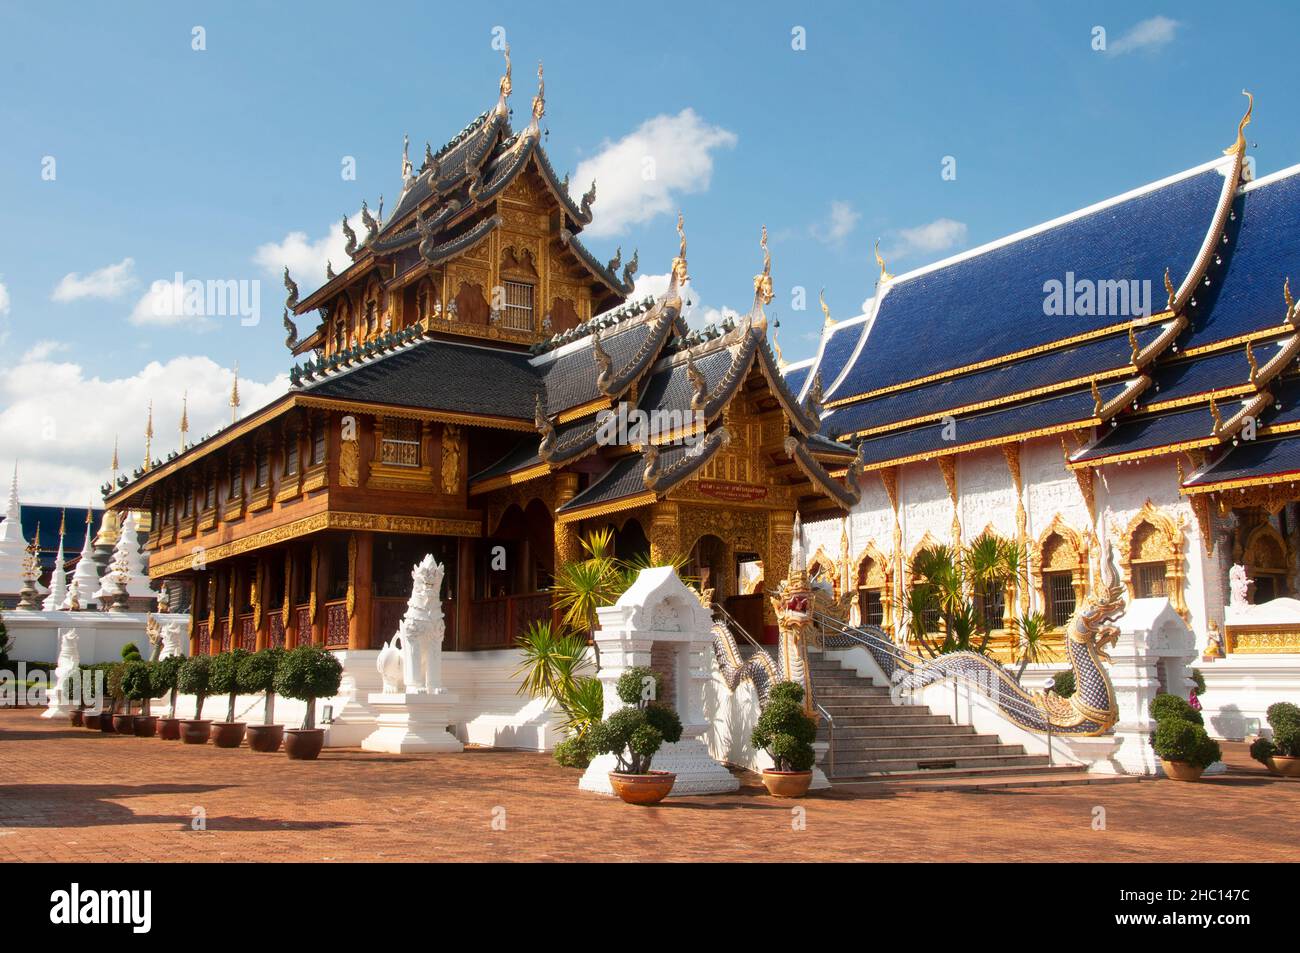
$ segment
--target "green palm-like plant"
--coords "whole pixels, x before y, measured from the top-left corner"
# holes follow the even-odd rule
[[[585,658],[586,640],[580,635],[556,631],[549,620],[539,620],[531,623],[519,637],[518,642],[523,658],[515,675],[522,680],[517,692],[534,697],[545,697],[559,701],[564,697],[587,663]]]
[[[1033,612],[1022,616],[1013,623],[1018,639],[1019,665],[1015,677],[1018,684],[1028,664],[1032,663],[1037,664],[1051,660],[1056,654],[1047,642],[1047,637],[1051,627],[1042,612]]]
[[[602,720],[604,707],[604,692],[602,683],[595,677],[583,676],[574,681],[563,707],[565,715],[563,729],[571,737],[584,738],[593,726]]]

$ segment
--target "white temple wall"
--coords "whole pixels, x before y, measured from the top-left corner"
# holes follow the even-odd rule
[[[999,536],[1014,539],[1016,535],[1016,497],[1014,485],[1002,451],[998,447],[959,455],[957,469],[958,505],[964,542],[974,539],[987,529]]]

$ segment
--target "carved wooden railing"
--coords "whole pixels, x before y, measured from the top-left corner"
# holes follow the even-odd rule
[[[204,620],[197,623],[195,628],[197,639],[197,654],[204,655],[210,654],[211,646],[211,633],[208,621]]]
[[[300,605],[295,608],[293,620],[295,636],[295,646],[311,645],[313,641],[311,609],[310,605]]]
[[[325,613],[325,647],[330,649],[347,648],[349,643],[349,629],[346,600],[326,603],[324,607]]]
[[[285,648],[285,629],[281,613],[278,609],[272,611],[268,619],[268,646],[275,648]]]
[[[218,652],[226,652],[230,650],[231,646],[231,638],[230,627],[226,619],[218,619],[216,623],[216,628],[213,635],[213,639],[218,648]]]
[[[246,613],[239,616],[236,623],[238,636],[236,645],[249,652],[256,651],[256,638],[255,617],[253,613]]]
[[[378,649],[395,634],[405,613],[408,600],[404,598],[388,597],[375,597],[371,633],[371,648]],[[449,599],[442,601],[443,618],[445,626],[444,649],[449,649],[456,644],[457,623],[454,602]]]
[[[551,619],[551,595],[548,591],[476,600],[471,605],[471,628],[468,649],[495,649],[513,647],[519,637],[531,623]]]

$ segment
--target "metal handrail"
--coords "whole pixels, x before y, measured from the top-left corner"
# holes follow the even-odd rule
[[[823,719],[826,721],[829,730],[828,755],[829,773],[832,777],[835,772],[835,750],[834,727],[834,720],[826,708],[814,699],[813,703]]]
[[[751,645],[761,651],[767,651],[764,647],[752,637],[744,627],[717,601],[712,604],[713,611],[721,616],[724,623],[734,635],[738,634]]]
[[[844,636],[865,646],[874,647],[904,663],[909,673],[919,665],[924,666],[929,660],[902,648],[885,639],[867,639],[859,630],[823,613],[815,613],[815,622],[824,629],[829,628],[836,634]],[[1049,723],[1044,711],[1013,696],[995,699],[990,696],[987,686],[958,672],[946,672],[943,677],[954,679],[954,692],[959,681],[975,688],[988,699],[996,704],[1014,708],[1024,715],[1032,714],[1035,719]],[[957,714],[956,703],[954,699],[954,719]]]

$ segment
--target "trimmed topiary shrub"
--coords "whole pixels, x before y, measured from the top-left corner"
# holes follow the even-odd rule
[[[1288,702],[1280,702],[1270,705],[1266,711],[1266,718],[1269,724],[1275,731],[1287,725],[1295,725],[1300,726],[1300,707]]]
[[[802,705],[804,694],[803,686],[787,680],[772,686],[767,704],[763,709],[751,737],[751,744],[766,751],[773,758],[775,771],[798,772],[811,770],[815,760],[815,754],[812,744],[816,734],[816,724],[804,711]]]
[[[171,717],[175,717],[177,686],[177,681],[180,670],[187,660],[184,656],[171,656],[155,663],[152,672],[152,676],[156,693],[155,697],[160,697],[165,694],[170,694],[169,704]]]
[[[342,678],[342,667],[337,658],[331,653],[312,646],[303,646],[286,652],[277,668],[273,689],[281,696],[306,701],[306,709],[302,729],[311,729],[315,727],[315,703],[318,698],[330,698],[337,693]]]
[[[236,698],[241,690],[238,676],[239,666],[249,654],[245,649],[235,648],[229,651],[221,653],[213,658],[210,671],[210,685],[212,694],[228,694],[228,704],[226,722],[231,724],[235,719]]]
[[[599,754],[612,754],[617,758],[618,773],[640,775],[649,774],[653,757],[665,741],[673,744],[681,739],[682,726],[677,713],[656,700],[662,690],[663,676],[645,667],[634,667],[623,674],[616,685],[616,695],[628,705],[592,727],[588,733],[592,751]]]
[[[1278,753],[1272,741],[1262,737],[1258,737],[1252,743],[1249,750],[1249,754],[1253,759],[1267,767],[1271,767],[1270,763],[1270,759]]]
[[[1222,754],[1218,742],[1210,738],[1202,726],[1174,717],[1158,721],[1153,738],[1153,746],[1157,754],[1164,760],[1182,762],[1204,769],[1222,758]]]
[[[1160,693],[1150,702],[1150,713],[1156,719],[1157,723],[1173,719],[1182,720],[1203,727],[1204,720],[1202,714],[1191,707],[1187,701],[1179,696],[1167,693]]]
[[[1258,738],[1250,745],[1251,758],[1269,767],[1269,760],[1273,757],[1300,757],[1300,708],[1291,703],[1281,702],[1269,706],[1266,712],[1267,721],[1274,731],[1272,739]]]
[[[133,661],[125,663],[121,683],[123,692],[128,701],[139,701],[141,705],[140,713],[144,716],[150,716],[150,701],[163,693],[155,687],[155,678],[154,669],[157,663],[141,661]]]
[[[593,756],[589,734],[585,736],[575,736],[558,743],[554,749],[553,756],[557,764],[564,767],[584,769],[588,766]]]
[[[1058,672],[1053,675],[1053,691],[1059,696],[1065,698],[1071,697],[1076,692],[1076,683],[1074,674],[1072,670],[1067,670]]]
[[[1190,670],[1189,676],[1194,683],[1196,695],[1199,697],[1206,695],[1206,684],[1204,676],[1200,670],[1194,668]]]
[[[138,646],[133,642],[128,642],[121,647],[120,656],[124,662],[135,661],[142,661],[143,659]]]
[[[125,695],[123,688],[123,679],[125,672],[126,663],[122,662],[107,663],[105,683],[105,689],[110,703],[109,714],[117,714],[118,705],[126,699],[126,713],[130,714],[130,704]]]
[[[193,720],[202,720],[202,709],[205,698],[212,693],[210,683],[212,660],[210,656],[201,655],[188,658],[179,670],[177,678],[177,688],[180,693],[195,695],[196,706]]]
[[[264,725],[273,725],[275,695],[274,684],[276,675],[281,659],[285,653],[283,649],[272,647],[248,655],[239,663],[237,677],[242,690],[248,693],[265,693]]]

